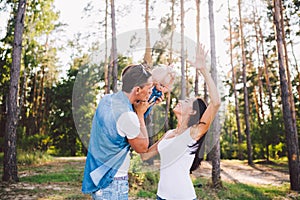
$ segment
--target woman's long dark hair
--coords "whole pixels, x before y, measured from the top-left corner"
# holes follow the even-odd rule
[[[205,140],[206,132],[197,142],[190,146],[188,146],[192,149],[191,154],[195,154],[195,156],[192,164],[190,169],[190,173],[198,168],[201,163],[202,159],[203,161],[203,156],[204,148],[203,143]],[[202,99],[198,98],[193,102],[193,110],[197,111],[196,112],[196,114],[190,116],[190,118],[188,122],[188,127],[198,124],[205,123],[200,121],[200,118],[201,120],[203,114],[207,108],[207,106],[205,102]]]

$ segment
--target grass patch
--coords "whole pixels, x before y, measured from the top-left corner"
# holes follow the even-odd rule
[[[223,199],[238,200],[242,199],[245,200],[262,200],[285,199],[290,199],[288,197],[290,192],[288,185],[277,186],[265,185],[267,186],[255,185],[250,185],[239,183],[234,183],[222,182],[224,188],[220,189],[213,189],[211,186],[211,181],[207,179],[203,178],[197,178],[195,182],[202,183],[203,187],[201,188],[195,188],[197,195],[199,199],[212,199],[219,200]],[[293,199],[300,199],[299,197],[297,198],[290,198]]]
[[[31,152],[26,151],[18,150],[17,155],[17,160],[19,165],[27,165],[40,164],[50,161],[54,160],[53,159],[53,157],[46,153],[41,151],[37,151]]]
[[[275,160],[276,159],[272,159],[268,161],[266,160],[257,160],[253,163],[257,164],[272,168],[273,169],[278,171],[287,172],[288,172],[288,161],[287,157],[283,157],[283,158]]]
[[[129,194],[131,196],[133,196],[145,198],[151,198],[155,199],[156,196],[157,186],[159,179],[159,172],[155,171],[156,172],[149,172],[141,173],[143,172],[135,173],[129,173],[129,189],[130,187]]]
[[[268,185],[264,186],[258,185],[250,185],[239,183],[234,183],[222,182],[223,188],[219,189],[215,189],[211,187],[211,180],[206,178],[197,178],[192,182],[194,183],[196,192],[198,199],[205,200],[212,200],[210,199],[219,200],[227,199],[234,200],[259,200],[288,199],[295,199],[300,200],[299,194],[290,192],[288,184],[280,186],[276,186]],[[132,174],[131,175],[129,180],[131,185],[130,190],[130,196],[155,199],[159,176],[158,172]]]
[[[57,159],[52,157],[50,161],[46,158],[43,163],[36,164],[30,165],[19,165],[18,167],[20,182],[12,184],[0,182],[0,193],[1,199],[15,199],[21,197],[25,199],[58,200],[68,200],[74,199],[87,200],[91,199],[91,195],[86,195],[81,192],[81,186],[83,174],[84,164],[85,164],[84,159],[79,158],[73,159],[63,158],[65,159]]]
[[[43,164],[23,165],[19,165],[19,172],[20,182],[14,187],[7,185],[0,185],[0,196],[4,199],[13,199],[12,197],[22,196],[25,199],[31,197],[36,197],[36,199],[50,200],[77,199],[86,200],[91,199],[90,195],[84,195],[81,191],[81,184],[85,162],[84,159],[57,159],[52,157],[50,161],[46,158]],[[299,194],[290,192],[288,183],[280,186],[264,185],[250,185],[239,183],[234,183],[222,182],[224,188],[218,189],[213,189],[211,186],[211,180],[207,178],[197,178],[193,181],[195,186],[196,185],[202,184],[202,187],[195,187],[198,199],[209,200],[223,200],[227,199],[234,200],[272,200],[270,199],[300,200]],[[149,172],[129,173],[129,180],[130,188],[129,195],[135,198],[135,199],[140,198],[155,199],[159,177],[159,171]],[[286,165],[283,161],[283,163],[274,163],[276,168],[279,164],[284,170]],[[10,188],[10,191],[1,191],[2,188]],[[38,154],[35,155],[39,158]]]
[[[68,173],[70,174],[62,173],[51,173],[49,174],[42,174],[26,177],[22,177],[21,180],[23,182],[40,183],[58,182],[71,182],[77,179],[78,175],[76,174]]]
[[[27,173],[34,175],[21,177],[21,179],[20,180],[24,182],[39,183],[60,182],[73,182],[77,183],[81,182],[83,170],[77,168],[72,165],[68,164],[62,164],[57,163],[57,165],[46,165],[40,166],[37,168],[30,169],[32,170]]]

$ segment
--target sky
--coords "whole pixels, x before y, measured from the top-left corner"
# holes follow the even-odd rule
[[[98,15],[93,18],[91,13],[91,17],[87,17],[83,12],[84,7],[90,2],[92,1],[94,6],[103,9],[105,9],[104,1],[94,0],[55,0],[55,5],[61,16],[60,19],[69,25],[66,29],[66,34],[71,36],[79,32],[87,34],[93,28],[97,26],[95,21]],[[143,16],[145,7],[139,0],[135,0],[135,1],[115,1],[116,6],[124,10],[129,7],[131,9],[125,15],[117,11],[117,35],[130,31],[138,29],[144,29],[145,25]],[[214,8],[219,11],[215,13],[215,22],[216,40],[217,62],[222,63],[228,63],[226,54],[226,50],[227,48],[223,36],[226,35],[223,26],[226,22],[225,12],[225,8],[220,5],[220,1],[216,1]],[[195,41],[196,41],[195,19],[196,15],[195,16],[194,0],[185,6],[185,10],[188,10],[185,17],[185,36]],[[200,25],[200,40],[209,50],[209,32],[208,11],[207,2],[203,2],[200,9],[201,14]],[[157,1],[154,6],[154,10],[150,12],[152,17],[156,18],[149,21],[149,28],[158,28],[158,20],[167,13],[170,13],[170,3],[165,3],[168,1],[164,0],[162,1]],[[177,25],[176,32],[180,33],[180,25]],[[125,2],[125,5],[120,5],[124,2]],[[69,8],[72,3],[72,9]],[[176,24],[180,24],[179,20]],[[103,43],[104,42],[103,35],[102,36]],[[219,33],[224,32],[224,35]],[[119,43],[122,41],[116,41]]]
[[[84,13],[83,11],[90,1],[95,8],[105,10],[105,5],[104,0],[54,0],[55,7],[60,13],[60,21],[61,21],[69,25],[63,29],[65,30],[62,37],[64,42],[79,33],[87,35],[94,31],[96,36],[88,41],[84,39],[80,41],[84,47],[88,47],[97,40],[104,42],[104,36],[94,28],[98,26],[96,22],[99,13]],[[221,74],[225,74],[230,70],[229,63],[229,57],[226,51],[229,49],[228,45],[225,41],[225,37],[228,35],[228,31],[223,28],[227,23],[227,3],[223,1],[214,0],[214,9],[216,45],[217,64],[221,66],[220,71]],[[123,12],[130,8],[125,14],[117,11],[117,36],[128,31],[139,29],[144,29],[144,19],[142,15],[145,9],[140,0],[121,1],[115,1],[116,6]],[[207,0],[205,1],[201,1],[200,14],[200,40],[208,49],[210,48],[208,10]],[[185,17],[185,36],[195,41],[196,40],[195,19],[196,18],[194,1],[186,1],[185,10],[187,10]],[[151,10],[151,17],[156,19],[150,20],[149,28],[158,28],[158,20],[167,13],[170,13],[170,2],[166,0],[159,1],[156,1],[153,12]],[[68,63],[71,59],[71,55],[74,50],[70,49],[66,49],[60,53],[59,57],[64,70],[68,68]],[[5,33],[5,23],[1,23],[0,24],[0,37]],[[7,21],[7,16],[0,12],[0,16],[1,22]],[[299,55],[300,49],[300,42],[295,45],[296,55]],[[180,20],[177,24],[176,32],[180,33]],[[236,5],[233,1],[229,1],[232,5]],[[119,43],[122,41],[116,41]]]

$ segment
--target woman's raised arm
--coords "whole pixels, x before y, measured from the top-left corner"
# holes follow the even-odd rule
[[[191,131],[193,135],[193,138],[198,140],[200,138],[206,133],[217,113],[220,106],[221,102],[219,95],[218,90],[213,80],[209,71],[206,66],[206,59],[208,51],[207,52],[202,44],[198,44],[196,52],[196,60],[194,64],[193,64],[195,68],[199,70],[204,78],[208,88],[209,98],[210,96],[210,102],[206,110],[202,116],[200,120],[201,123],[196,127],[192,127]]]

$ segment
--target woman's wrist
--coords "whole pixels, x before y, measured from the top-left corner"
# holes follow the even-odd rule
[[[207,76],[206,75],[210,76],[210,73],[208,69],[206,68],[201,68],[200,71],[203,76]]]

